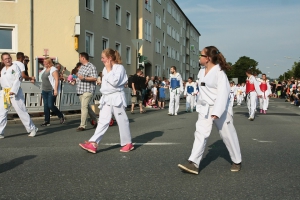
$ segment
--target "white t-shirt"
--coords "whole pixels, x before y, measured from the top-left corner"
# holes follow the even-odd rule
[[[157,89],[158,88],[154,87],[150,90],[152,90],[153,95],[157,95]]]
[[[18,61],[13,61],[13,64],[17,65],[19,68],[21,72],[25,71],[25,66],[22,62]]]

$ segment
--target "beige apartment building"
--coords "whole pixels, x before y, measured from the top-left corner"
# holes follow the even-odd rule
[[[97,68],[99,72],[104,68],[101,60],[101,51],[108,47],[118,50],[122,56],[123,64],[128,74],[134,74],[137,68],[143,68],[146,75],[168,77],[170,66],[176,66],[185,80],[190,76],[195,77],[198,72],[198,63],[199,33],[182,11],[175,1],[170,0],[50,0],[0,0],[0,52],[10,52],[15,60],[16,52],[21,51],[30,57],[29,72],[35,76],[42,67],[42,61],[45,56],[50,57],[56,62],[60,62],[67,69],[66,76],[72,70],[78,61],[78,53],[83,52],[89,52],[90,60]],[[141,55],[140,60],[137,55]]]
[[[101,61],[101,51],[109,47],[118,50],[121,54],[124,66],[129,73],[134,73],[136,68],[136,56],[134,53],[132,39],[136,38],[137,32],[137,14],[136,0],[125,1],[119,0],[0,0],[0,11],[1,15],[0,22],[0,53],[5,52],[10,52],[15,60],[15,54],[19,51],[23,52],[30,57],[30,64],[29,68],[30,74],[35,71],[37,64],[41,69],[44,56],[49,56],[67,68],[67,74],[69,74],[79,60],[77,55],[81,52],[88,52],[90,56],[90,60],[97,68],[99,72],[103,69],[103,64]]]

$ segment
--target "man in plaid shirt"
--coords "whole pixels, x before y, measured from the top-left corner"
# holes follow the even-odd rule
[[[79,58],[82,65],[79,70],[78,73],[78,77],[76,81],[77,86],[76,90],[80,100],[81,104],[81,121],[80,125],[77,129],[77,131],[84,131],[86,126],[87,116],[89,113],[90,118],[95,121],[97,121],[97,117],[93,110],[90,108],[89,104],[94,94],[96,86],[96,82],[97,78],[98,77],[96,68],[93,64],[89,62],[89,56],[87,53],[83,52],[81,53],[80,54],[80,58]],[[94,129],[97,125],[97,123],[94,127]]]

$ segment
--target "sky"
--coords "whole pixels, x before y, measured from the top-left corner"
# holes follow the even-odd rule
[[[299,62],[300,58],[300,0],[253,0],[249,1],[245,0],[213,0],[209,1],[203,0],[176,0],[178,5],[200,33],[199,46],[200,50],[207,46],[216,46],[222,53],[226,57],[226,61],[234,64],[240,57],[245,56],[252,58],[258,62],[258,67],[262,72],[267,74],[271,78],[275,78],[292,68],[294,62]]]

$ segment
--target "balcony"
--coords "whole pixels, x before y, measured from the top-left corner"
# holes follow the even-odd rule
[[[186,71],[189,71],[190,67],[190,65],[188,64],[186,64]]]
[[[186,55],[190,55],[190,50],[187,46],[186,51]]]

